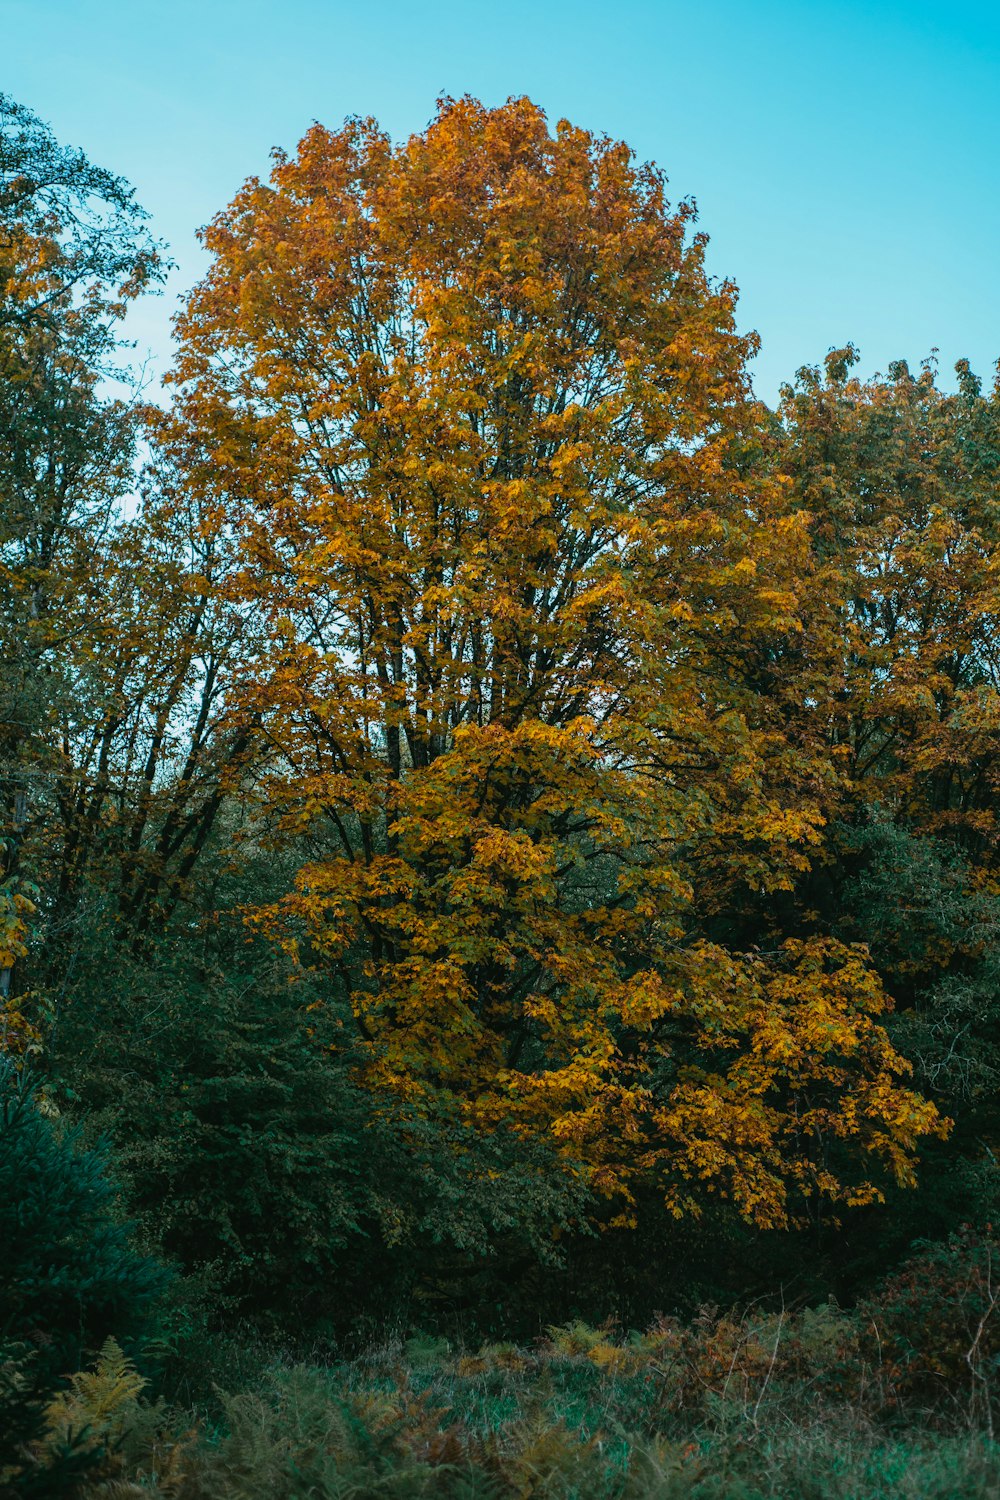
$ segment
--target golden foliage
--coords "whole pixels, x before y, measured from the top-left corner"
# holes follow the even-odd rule
[[[175,408],[163,434],[209,535],[231,538],[238,560],[226,586],[236,606],[258,622],[264,644],[243,685],[245,721],[262,726],[274,753],[264,799],[285,830],[316,848],[285,901],[250,916],[299,963],[334,974],[350,993],[372,1087],[401,1091],[428,1111],[443,1099],[485,1128],[500,1120],[546,1135],[627,1213],[636,1180],[655,1176],[678,1212],[694,1209],[703,1190],[722,1190],[761,1224],[786,1220],[789,1190],[863,1203],[879,1189],[849,1166],[859,1148],[898,1180],[909,1180],[916,1141],[939,1126],[933,1108],[904,1088],[904,1069],[876,1018],[886,1002],[863,954],[823,940],[747,956],[701,940],[697,924],[735,889],[788,890],[818,844],[837,775],[782,697],[754,677],[772,648],[799,640],[808,530],[783,486],[749,462],[760,432],[744,369],[753,342],[734,330],[735,288],[709,281],[691,207],[670,208],[662,175],[618,144],[546,117],[525,99],[496,108],[445,99],[429,129],[395,148],[371,120],[309,131],[294,159],[278,154],[269,184],[252,178],[204,234],[213,264],[180,318]]]

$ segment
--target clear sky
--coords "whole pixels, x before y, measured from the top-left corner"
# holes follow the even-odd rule
[[[270,146],[292,147],[313,119],[335,126],[348,114],[372,114],[397,138],[426,125],[438,95],[471,93],[490,103],[525,92],[550,114],[623,139],[666,169],[674,198],[694,196],[710,240],[709,267],[741,286],[741,324],[757,329],[764,343],[754,378],[767,400],[798,366],[851,339],[860,346],[866,372],[903,356],[916,364],[937,345],[944,373],[963,354],[985,375],[1000,355],[1000,4],[915,0],[755,0],[493,0],[32,0],[0,0],[0,88],[37,111],[63,140],[129,178],[179,264],[166,295],[142,309],[131,330],[164,367],[169,358],[169,320],[178,295],[205,263],[193,236],[250,173],[266,173]]]

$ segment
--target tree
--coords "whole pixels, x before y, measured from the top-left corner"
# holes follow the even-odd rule
[[[136,412],[128,402],[102,397],[99,386],[118,346],[115,326],[128,300],[157,279],[162,269],[158,250],[143,229],[144,216],[122,180],[90,164],[82,153],[61,148],[32,112],[0,95],[0,661],[0,992],[6,1044],[15,1014],[8,1009],[14,961],[26,953],[26,920],[34,904],[24,886],[22,846],[38,813],[31,806],[37,781],[51,774],[54,722],[73,699],[74,679],[95,643],[92,605],[104,572],[101,544],[132,475]]]
[[[47,1350],[46,1359],[57,1372],[76,1367],[84,1350],[97,1348],[110,1333],[131,1340],[148,1328],[168,1278],[164,1269],[132,1247],[129,1224],[121,1221],[115,1211],[115,1188],[108,1176],[107,1152],[101,1147],[84,1148],[78,1128],[62,1129],[39,1103],[36,1085],[7,1058],[0,1060],[0,1160],[5,1257],[0,1280],[0,1335],[6,1341],[34,1340]]]
[[[955,390],[941,389],[932,359],[914,374],[902,360],[868,380],[855,373],[858,352],[850,346],[830,352],[823,369],[806,367],[782,393],[782,468],[791,491],[811,519],[810,579],[803,635],[809,649],[783,669],[822,726],[839,780],[823,858],[797,891],[797,917],[868,945],[896,1009],[890,1034],[914,1066],[917,1085],[956,1120],[948,1148],[927,1155],[921,1195],[893,1213],[887,1232],[901,1245],[936,1221],[942,1236],[957,1222],[995,1219],[998,1101],[996,945],[1000,766],[1000,602],[996,571],[1000,442],[998,388],[986,391],[965,360],[957,364]]]
[[[4,1248],[0,1286],[0,1482],[4,1494],[34,1496],[73,1492],[74,1482],[94,1467],[102,1455],[70,1436],[46,1462],[29,1450],[47,1431],[46,1410],[68,1373],[78,1368],[85,1351],[97,1349],[113,1333],[135,1345],[155,1330],[156,1307],[170,1279],[164,1267],[138,1252],[131,1242],[131,1225],[118,1220],[105,1149],[83,1147],[79,1129],[62,1129],[40,1102],[36,1085],[6,1057],[0,1057],[0,1231]]]
[[[878,801],[897,809],[917,830],[940,834],[980,862],[995,863],[1000,709],[1000,609],[995,564],[1000,523],[995,496],[1000,468],[1000,390],[986,396],[964,360],[957,365],[958,391],[940,391],[930,362],[915,378],[902,360],[891,365],[888,376],[865,382],[850,373],[858,354],[850,347],[830,353],[824,373],[807,367],[783,393],[786,475],[811,520],[814,549],[814,616],[826,634],[826,668],[831,744],[861,807]]]
[[[98,649],[74,673],[76,713],[59,721],[61,770],[53,812],[61,837],[53,843],[48,920],[51,930],[73,921],[82,903],[99,900],[124,942],[138,952],[159,935],[178,906],[190,896],[194,874],[229,797],[242,788],[255,743],[251,725],[233,723],[229,700],[231,681],[253,660],[254,635],[243,615],[226,601],[221,586],[230,562],[225,547],[205,533],[198,516],[163,498],[170,476],[149,470],[144,494],[131,521],[119,520],[107,541],[99,607],[95,598],[91,617]],[[156,425],[148,412],[147,431]]]
[[[156,282],[162,271],[162,249],[145,231],[146,213],[136,204],[133,191],[122,178],[91,163],[81,151],[59,145],[46,125],[25,106],[0,93],[0,341],[18,337],[30,326],[60,327],[68,300],[115,312],[147,286]]]
[[[525,1142],[508,1129],[481,1136],[457,1115],[426,1119],[400,1101],[374,1097],[360,1083],[346,1007],[310,1004],[301,991],[290,1004],[284,969],[267,945],[232,941],[232,953],[204,953],[182,934],[155,949],[156,965],[119,950],[79,977],[47,1061],[56,1070],[53,1091],[109,1134],[130,1209],[159,1253],[212,1288],[211,1321],[235,1312],[287,1337],[345,1331],[364,1312],[406,1316],[406,1296],[417,1282],[455,1294],[490,1277],[501,1287],[511,1263],[552,1259],[552,1229],[580,1224],[586,1188],[546,1140]]]
[[[26,109],[0,98],[0,834],[0,995],[3,1048],[33,1043],[46,989],[61,992],[96,909],[132,947],[147,943],[183,898],[224,801],[223,777],[235,779],[249,736],[231,729],[225,711],[228,676],[237,640],[251,654],[241,618],[216,587],[227,559],[184,506],[162,503],[171,475],[151,469],[145,491],[138,495],[137,442],[156,422],[135,391],[122,399],[108,381],[121,354],[120,319],[129,300],[158,281],[164,266],[127,184],[57,142]]]
[[[796,566],[807,532],[778,487],[754,477],[759,428],[744,369],[753,342],[734,330],[735,287],[710,283],[691,206],[668,207],[663,176],[620,145],[561,123],[554,133],[526,99],[490,110],[469,99],[444,102],[428,130],[395,148],[370,120],[308,132],[293,160],[278,154],[269,185],[252,178],[204,235],[214,262],[182,315],[171,445],[185,453],[189,488],[240,550],[238,601],[257,616],[267,645],[244,696],[274,746],[267,802],[314,851],[286,899],[255,916],[303,967],[319,969],[350,996],[372,1087],[396,1092],[429,1112],[445,1102],[485,1131],[502,1121],[558,1141],[597,1190],[627,1201],[634,1181],[654,1175],[678,1213],[715,1187],[761,1223],[784,1222],[790,1185],[809,1198],[868,1199],[877,1189],[848,1164],[852,1147],[908,1180],[917,1139],[937,1126],[934,1110],[901,1085],[904,1067],[876,1020],[884,999],[863,955],[827,939],[766,952],[731,952],[704,939],[699,916],[744,883],[770,892],[789,886],[820,836],[823,765],[785,733],[781,714],[743,668],[750,648],[797,634]]]
[[[949,971],[953,982],[940,991],[945,1012],[960,988],[969,988],[968,1009],[982,1011],[975,969],[992,948],[998,852],[998,790],[1000,786],[1000,609],[995,562],[1000,530],[996,498],[1000,461],[998,390],[987,396],[965,362],[958,363],[958,391],[942,392],[929,362],[915,378],[902,361],[867,383],[850,373],[858,355],[851,347],[830,353],[825,372],[805,368],[783,395],[786,475],[809,514],[813,543],[810,638],[815,642],[814,698],[841,771],[841,793],[831,849],[840,878],[826,914],[873,945],[892,992],[910,1009]]]

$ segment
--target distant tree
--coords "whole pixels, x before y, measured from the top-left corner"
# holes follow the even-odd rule
[[[31,111],[0,94],[0,1005],[8,1009],[14,961],[25,954],[25,918],[32,906],[20,858],[40,777],[51,775],[55,725],[74,698],[75,677],[94,646],[94,609],[106,570],[102,549],[115,508],[131,484],[137,411],[126,402],[101,396],[98,386],[118,347],[116,324],[128,300],[159,277],[163,265],[128,187],[115,175],[91,165],[81,152],[63,149]],[[4,1021],[5,1040],[12,1034],[12,1015]]]
[[[35,1035],[41,990],[61,987],[79,943],[80,906],[99,904],[126,943],[145,944],[182,899],[222,804],[222,772],[235,770],[247,738],[230,729],[224,710],[228,668],[243,624],[215,587],[226,556],[203,532],[198,516],[161,502],[171,478],[163,468],[139,495],[137,444],[153,419],[135,387],[121,395],[121,318],[128,301],[160,280],[165,266],[127,183],[60,145],[29,110],[0,97],[0,1010],[0,1049],[26,1045]]]
[[[33,325],[61,326],[68,298],[114,313],[162,274],[162,251],[144,228],[147,215],[136,203],[132,188],[114,173],[93,165],[80,150],[59,145],[47,126],[25,106],[0,93],[0,341]]]
[[[782,393],[786,472],[799,502],[810,515],[814,550],[813,639],[824,640],[831,743],[861,806],[878,801],[897,807],[916,829],[941,834],[979,861],[995,864],[1000,846],[997,817],[1000,782],[1000,602],[995,561],[1000,537],[1000,386],[986,393],[964,360],[957,366],[958,390],[943,392],[929,363],[915,376],[902,360],[891,365],[887,376],[865,381],[851,373],[858,354],[852,346],[829,355],[824,371],[807,367]]]

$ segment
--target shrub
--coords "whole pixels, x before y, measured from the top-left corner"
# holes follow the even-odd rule
[[[879,1293],[860,1307],[866,1354],[881,1371],[887,1404],[900,1408],[916,1408],[939,1417],[984,1426],[992,1437],[1000,1401],[1000,1245],[992,1235],[965,1227],[940,1243],[923,1242],[898,1273],[884,1283]]]
[[[135,1345],[154,1328],[153,1316],[168,1279],[165,1269],[132,1247],[129,1224],[118,1219],[105,1148],[83,1148],[78,1128],[67,1129],[41,1110],[35,1085],[8,1058],[0,1057],[0,1324],[0,1471],[5,1494],[54,1495],[91,1466],[94,1455],[69,1429],[51,1449],[44,1465],[30,1459],[29,1450],[46,1430],[46,1411],[65,1373],[79,1368],[86,1349],[97,1348],[111,1335]]]
[[[83,1148],[79,1127],[66,1128],[41,1110],[35,1085],[7,1059],[0,1057],[0,1245],[0,1337],[9,1342],[28,1342],[44,1352],[46,1363],[60,1371],[78,1369],[84,1349],[99,1347],[110,1334],[132,1343],[151,1329],[153,1314],[170,1277],[161,1265],[134,1249],[131,1226],[116,1213],[116,1189],[109,1175],[106,1147]]]

